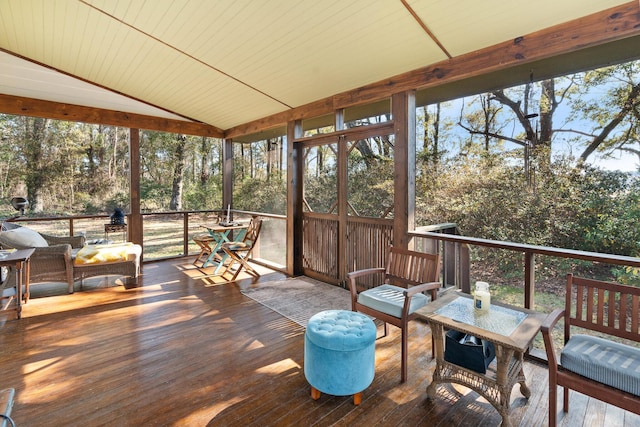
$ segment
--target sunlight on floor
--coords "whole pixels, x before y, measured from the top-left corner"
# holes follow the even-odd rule
[[[213,420],[215,417],[226,409],[238,404],[247,399],[249,397],[234,397],[234,398],[223,401],[209,407],[206,407],[192,413],[187,417],[174,423],[173,425],[180,426],[184,426],[198,424],[198,420]]]
[[[257,369],[256,368],[256,373],[269,374],[281,374],[293,369],[300,370],[301,366],[289,358],[277,362]]]
[[[266,347],[265,346],[264,344],[257,340],[253,340],[244,348],[247,350],[254,350],[262,348]]]
[[[35,373],[42,370],[50,368],[62,361],[62,359],[58,357],[53,358],[38,360],[37,362],[24,364],[23,369],[23,373],[26,375]]]

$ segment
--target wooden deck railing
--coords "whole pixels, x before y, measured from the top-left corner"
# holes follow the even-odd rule
[[[469,246],[465,244],[461,244],[435,239],[418,238],[414,240],[416,250],[420,251],[440,254],[442,259],[442,283],[446,286],[453,286],[460,289],[465,292],[470,293],[470,259]],[[445,223],[420,227],[415,232],[428,232],[451,235],[460,235],[460,232],[455,223]]]
[[[305,273],[333,283],[339,283],[347,278],[341,276],[342,272],[384,265],[386,250],[393,240],[392,220],[356,217],[347,217],[346,260],[338,259],[337,250],[339,244],[337,215],[328,214],[305,213],[303,221],[303,252]],[[422,227],[409,233],[414,240],[416,250],[441,253],[443,261],[442,272],[444,284],[456,286],[466,292],[470,292],[470,247],[479,246],[524,254],[524,307],[532,308],[535,289],[535,256],[540,255],[640,268],[640,258],[524,244],[461,236],[455,224],[447,223]],[[161,235],[146,230],[143,237],[145,249],[144,257],[146,261],[185,256],[195,254],[197,249],[190,239],[194,233],[200,231],[200,224],[208,217],[215,218],[220,211],[205,211],[151,212],[143,213],[144,228],[148,230],[152,223],[162,222]],[[264,265],[284,271],[286,260],[286,216],[258,212],[232,211],[239,217],[258,215],[269,220],[261,235],[260,250],[256,251],[255,258]],[[27,223],[34,229],[56,235],[72,235],[83,231],[89,239],[104,238],[104,224],[109,222],[108,215],[79,215],[62,217],[18,218],[11,220]]]
[[[523,269],[524,273],[524,307],[533,309],[533,299],[535,291],[535,255],[542,255],[560,258],[580,260],[623,266],[640,267],[640,258],[567,249],[524,244],[468,237],[453,234],[428,231],[415,231],[408,234],[417,239],[424,239],[428,242],[435,240],[445,243],[462,246],[479,246],[521,253],[524,255]]]
[[[385,265],[387,247],[393,242],[393,220],[348,216],[343,238],[340,230],[338,214],[304,212],[303,219],[303,268],[305,274],[330,283],[339,284],[346,287],[346,274],[351,271],[367,268]],[[338,257],[338,245],[345,245],[345,258]]]
[[[339,279],[339,270],[337,250],[338,240],[338,223],[335,215],[329,214],[322,214],[316,213],[312,214],[306,213],[303,217],[302,265],[307,274],[309,272],[317,278],[333,282]]]
[[[217,210],[192,211],[143,212],[143,261],[153,261],[195,255],[198,250],[192,239],[193,234],[207,231],[199,225],[215,220],[221,211]],[[237,218],[247,218],[253,215],[259,215],[265,219],[258,246],[254,249],[253,257],[255,261],[277,270],[284,270],[286,262],[286,216],[280,215],[236,210],[231,212]],[[63,236],[83,233],[88,240],[105,238],[104,225],[110,222],[109,215],[84,215],[53,217],[27,217],[15,218],[11,220],[48,234]],[[114,234],[110,239],[119,237]]]
[[[443,262],[442,269],[443,284],[454,286],[470,294],[470,251],[472,247],[478,246],[519,253],[523,254],[524,289],[523,306],[527,308],[534,308],[533,299],[535,292],[535,258],[539,255],[625,266],[640,267],[640,258],[617,255],[499,241],[462,236],[454,222],[421,227],[409,233],[413,240],[416,250],[441,254]],[[315,275],[327,281],[338,283],[342,281],[340,262],[346,263],[346,271],[352,271],[363,268],[384,266],[386,250],[393,240],[392,221],[369,218],[349,217],[347,229],[347,260],[340,260],[336,258],[338,223],[337,216],[329,214],[305,213],[303,230],[304,240],[305,274]]]

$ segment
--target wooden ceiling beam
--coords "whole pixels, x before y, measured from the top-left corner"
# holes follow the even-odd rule
[[[22,97],[0,94],[0,112],[7,114],[20,115],[78,122],[82,122],[151,130],[173,133],[222,138],[224,134],[223,130],[207,124],[158,117],[132,113],[68,104]]]
[[[413,89],[427,89],[501,71],[546,59],[558,57],[578,51],[640,35],[640,1],[634,0],[616,7],[558,25],[480,50],[466,54],[330,97],[255,121],[225,130],[225,137],[237,137],[281,126],[288,121],[329,114],[338,109],[366,104],[389,97],[393,94]]]

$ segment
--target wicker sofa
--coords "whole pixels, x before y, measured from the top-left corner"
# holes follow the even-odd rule
[[[67,283],[69,293],[73,293],[74,276],[73,267],[72,249],[77,248],[81,248],[85,243],[85,236],[79,236],[59,237],[38,233],[46,242],[48,246],[40,246],[35,248],[35,251],[30,260],[30,283],[47,282],[53,282],[58,281]],[[16,230],[23,227],[17,224],[9,222],[4,222],[0,234],[0,247],[7,249],[13,248],[20,249],[32,247],[27,241],[25,245],[17,244],[15,239],[11,239],[4,232],[12,230]],[[9,281],[13,280],[14,274],[9,274],[7,280]]]
[[[35,251],[30,260],[30,283],[49,282],[67,282],[69,294],[74,292],[74,282],[83,280],[90,277],[109,275],[127,276],[125,284],[136,284],[140,273],[140,263],[142,248],[138,245],[132,245],[128,252],[125,260],[84,265],[75,265],[74,260],[76,254],[86,245],[85,236],[57,237],[35,232],[27,228],[11,222],[4,222],[0,234],[0,246],[4,249],[14,248],[18,249],[31,247],[35,247]],[[22,236],[23,232],[34,239],[28,237],[22,242],[14,235],[17,229]],[[8,274],[4,287],[12,285],[14,274]],[[31,236],[33,232],[38,236]]]

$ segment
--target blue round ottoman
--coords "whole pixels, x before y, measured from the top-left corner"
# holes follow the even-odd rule
[[[369,386],[373,380],[375,371],[375,350],[376,328],[372,320],[368,317],[360,313],[342,310],[328,310],[316,314],[309,319],[305,334],[304,361],[304,374],[311,387],[311,395],[314,400],[318,399],[322,393],[338,396],[353,395],[355,406],[361,402],[361,392]]]

